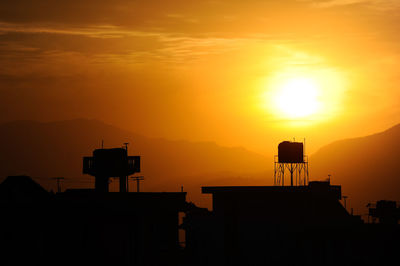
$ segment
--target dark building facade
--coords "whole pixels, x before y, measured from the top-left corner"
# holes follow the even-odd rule
[[[1,249],[3,253],[0,257],[1,265],[18,265],[22,264],[37,265],[146,265],[176,265],[182,256],[178,236],[179,222],[178,218],[179,212],[184,211],[186,192],[168,193],[146,193],[142,192],[120,193],[99,193],[91,189],[73,190],[55,194],[48,193],[29,177],[8,177],[0,186],[0,207],[2,215],[1,224]]]
[[[49,193],[27,176],[7,177],[0,185],[0,253],[0,265],[194,265],[390,265],[398,259],[400,232],[397,220],[392,219],[393,209],[397,213],[397,206],[383,201],[376,206],[377,210],[372,210],[373,214],[391,218],[380,219],[381,223],[364,225],[359,218],[348,213],[340,203],[341,186],[333,186],[328,182],[310,182],[308,186],[240,187],[203,187],[202,191],[213,195],[213,211],[186,202],[186,192],[102,192],[91,189],[67,190],[62,193]],[[185,229],[186,247],[180,246],[179,229]],[[179,226],[179,216],[185,213],[183,223]]]
[[[354,265],[360,263],[367,265],[378,265],[395,258],[397,253],[392,250],[400,245],[393,239],[399,236],[399,228],[395,226],[389,228],[378,225],[364,225],[359,217],[350,215],[340,203],[341,195],[341,186],[332,186],[329,182],[310,182],[308,186],[240,187],[203,187],[201,192],[213,194],[213,212],[196,211],[188,212],[184,222],[187,237],[186,248],[191,255],[193,265]],[[382,242],[391,248],[382,250]]]

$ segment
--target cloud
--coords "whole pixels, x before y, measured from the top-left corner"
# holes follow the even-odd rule
[[[0,34],[13,33],[19,33],[40,34],[47,33],[51,34],[70,35],[78,35],[90,37],[95,38],[111,38],[134,37],[141,37],[156,36],[160,33],[154,32],[149,32],[130,30],[125,29],[121,27],[110,25],[97,25],[76,27],[56,26],[49,26],[37,24],[24,24],[8,23],[0,22]]]
[[[397,0],[305,0],[312,3],[312,6],[319,8],[327,8],[345,6],[352,6],[350,5],[362,6],[375,9],[382,10],[389,10],[396,9],[400,8],[400,2]]]

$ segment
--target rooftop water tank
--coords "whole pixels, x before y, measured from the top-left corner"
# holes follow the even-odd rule
[[[281,163],[304,163],[304,158],[303,143],[301,142],[297,142],[283,141],[285,142],[281,142],[278,146],[278,162]]]

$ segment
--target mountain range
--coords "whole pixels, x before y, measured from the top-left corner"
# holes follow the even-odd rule
[[[96,120],[78,119],[72,120],[43,123],[30,121],[19,121],[11,122],[0,125],[0,178],[10,175],[28,175],[32,177],[48,190],[56,190],[54,177],[64,177],[63,188],[94,187],[94,178],[82,175],[82,157],[91,155],[93,150],[100,147],[104,142],[104,148],[122,147],[124,143],[128,143],[129,155],[141,155],[141,173],[146,179],[141,185],[143,191],[179,191],[183,185],[185,191],[189,191],[189,199],[198,202],[205,198],[200,196],[201,185],[213,185],[268,184],[272,179],[269,170],[269,160],[263,156],[240,147],[223,147],[211,142],[174,141],[158,138],[150,138],[115,127]],[[110,191],[117,191],[118,187],[117,182],[111,182]],[[132,183],[129,189],[133,190],[137,187]]]
[[[188,199],[204,206],[209,206],[210,199],[200,193],[201,186],[208,185],[271,185],[273,178],[273,159],[253,152],[241,147],[224,147],[212,142],[173,141],[159,138],[150,138],[112,126],[96,120],[78,119],[45,123],[30,121],[17,121],[0,124],[0,181],[9,175],[29,175],[48,190],[56,190],[55,177],[64,176],[63,188],[73,188],[94,187],[93,177],[82,175],[82,157],[91,155],[93,150],[101,147],[103,141],[105,148],[122,147],[124,143],[128,142],[129,155],[140,155],[142,159],[142,173],[146,180],[141,185],[142,191],[178,191],[182,188],[188,192]],[[366,203],[383,199],[400,200],[400,176],[398,170],[400,166],[400,124],[383,132],[368,136],[337,141],[323,147],[310,156],[310,180],[326,179],[331,174],[331,184],[342,185],[343,195],[348,196],[348,209],[353,208],[359,212],[365,212]],[[118,191],[118,185],[116,181],[110,184],[110,191]],[[131,183],[130,190],[135,192],[135,185]]]
[[[348,196],[348,203],[349,209],[353,207],[358,210],[364,209],[368,203],[383,199],[400,201],[400,125],[396,125],[388,130],[368,136],[337,141],[325,146],[320,149],[310,157],[310,169],[311,177],[319,178],[326,177],[330,174],[332,183],[342,185],[342,189],[343,195]]]

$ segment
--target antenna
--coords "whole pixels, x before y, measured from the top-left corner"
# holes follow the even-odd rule
[[[120,179],[120,183],[122,179],[123,178],[126,180],[126,192],[129,192],[129,176],[125,176],[125,177],[121,177]],[[124,142],[126,143],[122,143],[125,145],[125,149],[128,156],[128,148],[129,142]]]
[[[57,183],[57,193],[60,193],[61,191],[61,184],[60,180],[64,180],[66,178],[62,177],[54,177],[51,179],[55,179]]]
[[[143,181],[144,180],[144,176],[135,176],[131,177],[133,180],[137,182],[137,192],[140,192],[140,181]]]
[[[101,143],[101,148],[104,149],[104,140],[102,138]]]
[[[126,142],[122,144],[126,145],[125,146],[126,151],[128,152],[128,148],[129,142]]]

